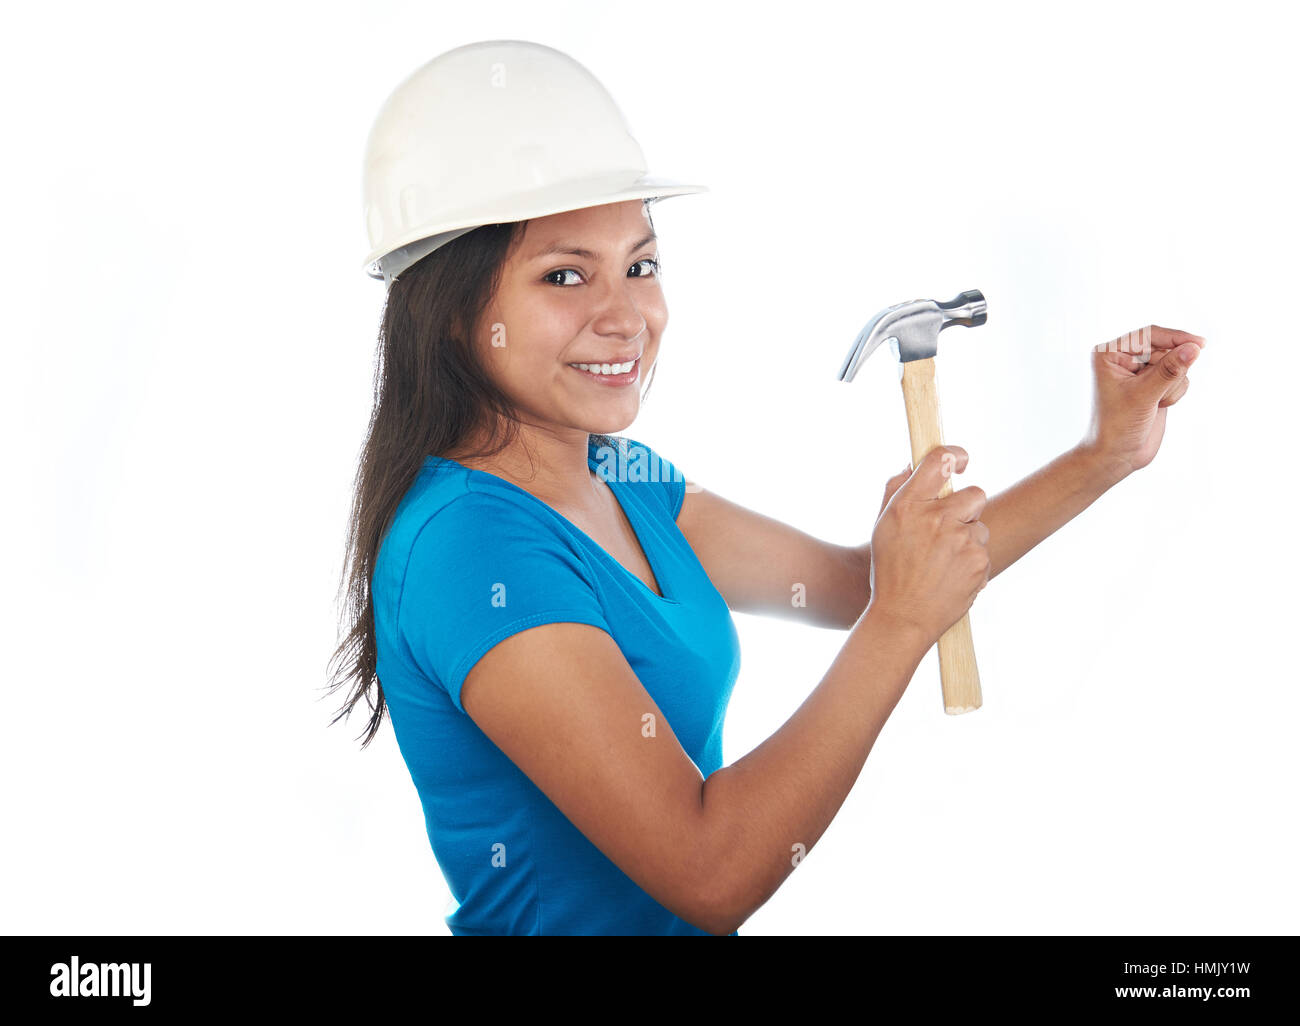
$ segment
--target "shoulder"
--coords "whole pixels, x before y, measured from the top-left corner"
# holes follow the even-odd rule
[[[583,555],[540,501],[514,489],[477,482],[462,469],[453,467],[425,468],[401,501],[384,536],[376,562],[373,585],[376,592],[383,592],[398,606],[402,605],[401,597],[429,576],[421,571],[434,569],[443,585],[465,578],[523,568],[562,568],[579,577],[589,577]]]
[[[515,489],[465,480],[453,491],[427,503],[414,503],[406,510],[400,530],[404,543],[397,548],[413,559],[475,562],[487,566],[547,553],[571,555],[577,559],[580,554],[560,526],[558,515],[534,497]]]
[[[401,532],[382,571],[385,580],[383,600],[376,596],[376,610],[391,621],[391,635],[425,676],[446,689],[456,707],[464,712],[459,691],[468,673],[482,655],[509,636],[532,627],[562,621],[586,624],[610,633],[596,577],[579,544],[558,525],[558,515],[547,516],[548,507],[524,494],[514,495],[504,488],[470,482],[467,487],[427,508],[416,504],[405,511]]]

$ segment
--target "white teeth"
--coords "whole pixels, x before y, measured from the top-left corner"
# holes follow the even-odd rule
[[[607,375],[629,373],[636,363],[636,359],[624,364],[571,364],[570,366],[592,373]]]

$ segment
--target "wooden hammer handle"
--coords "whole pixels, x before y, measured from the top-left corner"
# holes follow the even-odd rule
[[[909,428],[913,469],[934,448],[943,445],[939,404],[935,382],[935,360],[930,358],[900,363],[900,376]],[[938,644],[941,680],[945,710],[948,714],[959,714],[981,708],[982,696],[968,612],[940,637]],[[939,493],[941,498],[952,493],[951,478],[945,480]]]

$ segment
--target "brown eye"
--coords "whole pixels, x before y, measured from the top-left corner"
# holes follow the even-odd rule
[[[551,279],[558,275],[572,274],[576,275],[580,273],[573,269],[562,269],[550,272],[543,276],[543,280],[558,286],[566,286],[568,283],[561,281],[552,282]]]
[[[632,269],[646,263],[652,267],[656,276],[660,273],[660,265],[658,260],[654,258],[645,258],[632,265]],[[648,277],[645,273],[634,275],[629,275],[637,277]]]

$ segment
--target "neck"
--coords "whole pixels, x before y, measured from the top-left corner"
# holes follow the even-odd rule
[[[443,455],[471,468],[492,473],[527,491],[553,507],[586,510],[598,508],[602,500],[603,485],[588,464],[589,432],[569,428],[559,429],[522,424],[513,443],[490,457],[458,456],[456,452],[475,453],[487,447],[478,440],[466,443]]]

